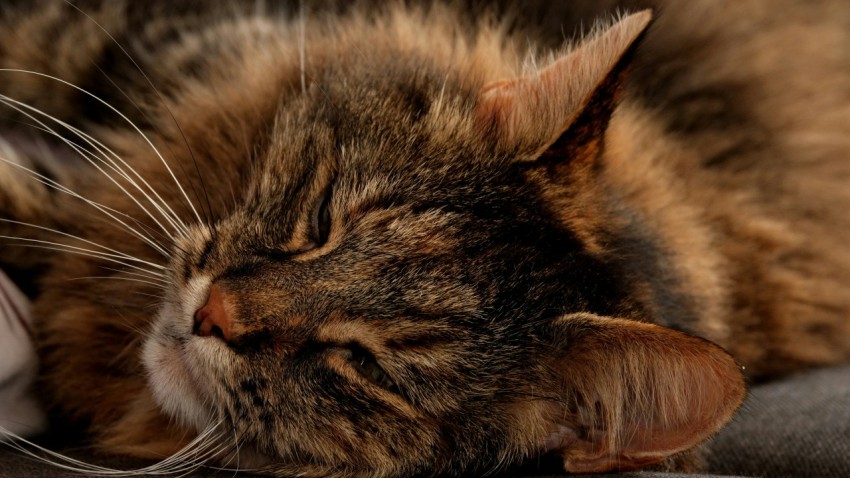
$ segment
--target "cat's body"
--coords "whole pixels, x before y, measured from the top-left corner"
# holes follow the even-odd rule
[[[565,80],[558,63],[538,56],[540,67],[523,66],[532,30],[508,33],[495,22],[460,20],[452,8],[390,8],[371,20],[368,14],[308,15],[304,22],[276,14],[232,10],[195,16],[149,11],[127,15],[119,5],[82,6],[92,19],[58,0],[7,10],[0,21],[0,68],[27,70],[57,77],[101,96],[141,127],[145,137],[92,97],[45,77],[11,70],[0,73],[0,93],[82,128],[104,143],[149,182],[175,214],[161,215],[137,191],[132,198],[61,146],[40,154],[12,109],[0,133],[6,152],[113,212],[113,220],[88,203],[33,186],[26,174],[0,162],[0,211],[7,218],[56,228],[113,250],[11,223],[0,224],[0,233],[133,256],[157,266],[111,256],[153,274],[102,259],[1,245],[0,265],[26,283],[38,269],[35,309],[46,391],[54,411],[71,422],[88,424],[96,445],[105,451],[154,458],[173,454],[207,424],[225,421],[255,463],[279,474],[371,473],[387,475],[490,469],[548,451],[561,451],[569,470],[590,471],[650,464],[702,441],[726,421],[743,396],[739,376],[725,354],[697,339],[621,319],[651,323],[703,337],[727,349],[752,377],[762,378],[850,360],[850,55],[850,11],[841,2],[705,1],[663,4],[638,49],[644,18],[628,17],[606,46],[562,58],[574,62]],[[578,2],[560,12],[566,25],[590,21],[581,11],[612,8]],[[629,398],[652,396],[658,388],[673,395],[630,411]],[[678,394],[700,388],[720,390],[689,401]],[[657,435],[657,440],[621,442],[622,433]],[[574,97],[546,90],[555,76]],[[130,227],[162,245],[163,253],[127,231]]]

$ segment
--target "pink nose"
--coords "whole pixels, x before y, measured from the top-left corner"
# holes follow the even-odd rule
[[[210,289],[208,298],[206,304],[195,312],[194,317],[194,322],[193,333],[201,337],[216,337],[228,342],[232,339],[231,335],[230,318],[225,306],[225,295],[218,286],[213,285]]]

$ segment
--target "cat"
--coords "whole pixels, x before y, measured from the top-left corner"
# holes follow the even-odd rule
[[[101,452],[151,459],[173,456],[279,476],[400,476],[491,472],[546,454],[556,454],[568,472],[596,472],[656,466],[682,470],[700,469],[700,446],[729,420],[745,398],[745,382],[850,360],[850,191],[850,91],[850,11],[840,2],[698,0],[690,2],[577,2],[557,6],[535,27],[515,18],[445,3],[311,8],[167,5],[156,2],[40,2],[4,5],[0,25],[0,98],[6,110],[0,133],[5,146],[0,171],[0,236],[0,265],[32,298],[43,393],[55,419],[83,428]],[[600,13],[598,26],[561,45],[548,24],[585,25]]]

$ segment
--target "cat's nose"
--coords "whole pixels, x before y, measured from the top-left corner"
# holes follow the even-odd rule
[[[229,343],[232,338],[231,332],[231,321],[226,306],[225,299],[225,295],[217,285],[212,285],[210,289],[208,298],[206,304],[196,311],[194,315],[194,322],[193,333],[198,336],[203,337],[216,337]]]

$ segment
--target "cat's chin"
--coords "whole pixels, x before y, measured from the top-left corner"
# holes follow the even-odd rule
[[[177,420],[182,424],[200,431],[210,424],[212,418],[207,410],[203,406],[203,402],[199,391],[181,350],[179,342],[175,339],[172,343],[166,338],[150,338],[145,344],[143,351],[143,361],[148,373],[148,385],[157,404],[167,415]]]
[[[151,334],[147,338],[142,349],[142,360],[147,372],[148,386],[158,407],[168,416],[176,420],[182,425],[201,433],[216,425],[213,412],[207,407],[212,391],[205,388],[200,355],[215,354],[215,341],[205,341],[191,334],[191,325],[185,327],[185,320],[179,320],[180,313],[165,305],[160,311]],[[234,466],[243,470],[254,470],[266,468],[272,465],[275,461],[272,457],[258,450],[248,443],[242,443],[234,450],[228,450],[211,459],[225,467]]]

